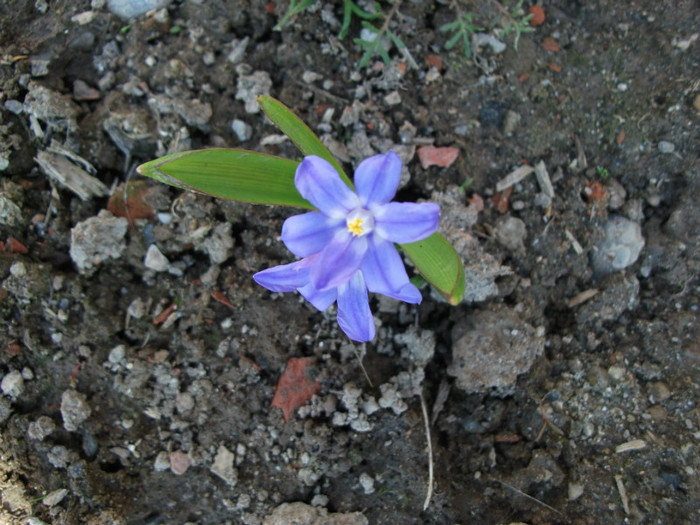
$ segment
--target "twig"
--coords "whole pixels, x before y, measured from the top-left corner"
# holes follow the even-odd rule
[[[615,475],[614,477],[621,500],[623,508],[625,512],[628,516],[630,512],[629,505],[629,500],[622,479],[622,475]]]
[[[506,487],[533,501],[554,512],[564,517],[564,514],[558,510],[536,498],[528,494],[505,482],[498,479],[493,478],[494,480]]]
[[[421,392],[420,396],[421,406],[425,429],[428,452],[428,487],[426,496],[423,507],[423,511],[427,510],[430,504],[433,490],[433,462],[432,445],[429,425],[427,407],[423,396]]]
[[[331,93],[326,90],[319,88],[310,84],[305,83],[301,81],[296,81],[296,84],[317,94],[325,97],[334,102],[338,104],[342,104],[346,105],[350,103],[348,99],[335,95]]]
[[[373,384],[363,364],[361,355],[352,341],[350,339],[350,343],[357,358],[360,366],[368,382],[370,387],[373,387]],[[365,344],[363,342],[363,350]]]

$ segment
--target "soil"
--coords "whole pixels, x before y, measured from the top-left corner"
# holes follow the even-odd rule
[[[700,375],[700,260],[699,6],[693,1],[543,0],[545,22],[497,55],[485,47],[468,62],[457,48],[447,51],[440,27],[454,16],[445,2],[403,1],[393,22],[415,64],[394,47],[389,65],[377,58],[358,71],[361,47],[336,37],[343,8],[330,5],[301,14],[280,32],[272,30],[287,5],[256,0],[181,1],[125,23],[101,3],[15,0],[0,5],[1,86],[0,291],[0,433],[0,522],[21,524],[290,523],[304,513],[309,523],[434,524],[497,524],[700,523],[700,410],[698,406]],[[365,347],[348,344],[331,311],[319,313],[294,294],[271,294],[253,283],[252,273],[293,259],[278,237],[289,210],[243,205],[176,190],[136,176],[135,166],[169,152],[210,147],[240,147],[298,159],[300,153],[254,107],[245,109],[245,79],[290,106],[351,169],[364,157],[390,149],[399,150],[408,168],[398,200],[434,199],[442,204],[443,232],[457,245],[468,270],[468,298],[452,308],[424,287],[419,307],[372,298],[379,335]],[[290,410],[289,420],[272,400],[289,359],[306,357],[303,374],[317,384],[314,399]],[[499,193],[497,184],[516,168],[541,163],[552,182],[553,198],[533,173]],[[447,166],[423,166],[417,153],[429,145],[457,149],[458,159]],[[434,474],[432,498],[424,511],[430,469],[422,402],[427,406]],[[82,178],[66,185],[57,180],[68,172]]]

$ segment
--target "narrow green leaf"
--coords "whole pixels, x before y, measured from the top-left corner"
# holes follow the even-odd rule
[[[425,239],[414,243],[400,245],[406,255],[413,263],[424,278],[452,305],[457,305],[462,301],[466,286],[464,268],[461,258],[447,240],[438,232]]]
[[[210,149],[175,153],[146,163],[138,167],[138,173],[179,188],[192,190],[218,197],[241,202],[290,206],[302,208],[313,209],[313,206],[300,195],[294,184],[294,177],[298,162],[270,155],[237,149]]]
[[[319,156],[332,164],[343,180],[350,188],[354,189],[353,184],[345,173],[341,166],[320,140],[306,124],[288,108],[278,100],[266,95],[258,95],[257,100],[263,110],[270,120],[294,143],[304,156],[313,155]]]

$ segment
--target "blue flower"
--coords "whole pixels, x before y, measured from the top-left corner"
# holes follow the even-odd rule
[[[351,339],[362,342],[372,340],[375,332],[367,291],[378,293],[417,305],[423,299],[418,289],[410,282],[401,258],[393,243],[410,243],[426,238],[437,230],[439,219],[439,205],[431,203],[391,203],[399,184],[401,173],[401,160],[395,152],[366,158],[354,173],[355,193],[346,185],[330,163],[317,156],[307,156],[298,167],[295,176],[295,184],[300,194],[319,210],[287,218],[283,226],[281,238],[289,250],[302,260],[268,269],[253,275],[257,283],[274,292],[298,291],[319,310],[324,311],[337,300],[338,322],[341,328]]]

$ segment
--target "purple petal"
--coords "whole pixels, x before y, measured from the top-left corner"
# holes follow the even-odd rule
[[[373,317],[369,305],[367,291],[362,274],[358,270],[349,281],[338,288],[338,311],[337,320],[340,327],[350,339],[360,342],[366,342],[372,340],[375,334],[375,329]]]
[[[415,304],[420,304],[422,300],[422,296],[419,290],[416,286],[409,282],[400,289],[389,293],[385,293],[383,294],[394,299],[408,303]]]
[[[301,264],[306,261],[298,261],[293,263],[273,267],[257,273],[252,277],[258,284],[274,292],[290,292],[306,285],[309,281],[309,271],[305,264]]]
[[[281,238],[288,249],[298,257],[305,257],[319,252],[332,240],[336,227],[342,223],[342,220],[332,219],[320,212],[316,211],[290,217],[286,219],[283,225]]]
[[[378,293],[413,303],[419,303],[422,298],[416,287],[411,285],[402,260],[393,243],[379,239],[373,235],[369,248],[363,260],[361,268],[367,287],[370,292]],[[408,285],[412,286],[414,290],[407,288],[401,292]]]
[[[400,158],[393,150],[384,155],[377,155],[364,160],[357,168],[354,175],[354,181],[357,193],[364,207],[370,204],[385,204],[394,198],[400,181],[402,165]]]
[[[333,288],[324,291],[320,291],[313,287],[314,286],[310,283],[298,289],[302,296],[316,308],[321,311],[325,310],[335,302],[337,298],[337,289]]]
[[[359,200],[357,196],[342,180],[330,163],[319,157],[311,155],[306,157],[298,166],[295,176],[295,184],[300,194],[324,214],[334,218],[344,217],[350,211],[359,206]]]
[[[355,237],[344,229],[337,232],[333,240],[318,254],[316,259],[309,269],[310,277],[313,286],[319,290],[326,290],[330,288],[335,288],[347,282],[359,268],[366,253],[368,245],[367,236]]]
[[[402,203],[392,202],[377,207],[373,210],[375,222],[374,232],[387,240],[397,243],[410,243],[426,238],[437,230],[439,223],[439,206],[434,203]]]

